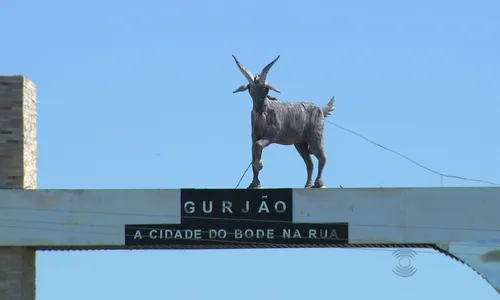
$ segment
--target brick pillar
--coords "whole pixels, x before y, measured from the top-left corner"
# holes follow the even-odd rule
[[[32,82],[22,76],[0,76],[0,189],[35,189],[37,182],[37,152],[36,129],[36,87]],[[0,300],[34,300],[36,292],[35,285],[35,250],[27,247],[0,247]]]

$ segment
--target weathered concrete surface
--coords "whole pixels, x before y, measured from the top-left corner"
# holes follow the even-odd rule
[[[0,76],[0,189],[35,189],[37,181],[37,152],[36,129],[36,87],[32,82],[22,76]],[[36,282],[35,249],[24,247],[0,247],[0,299],[17,300],[34,300],[36,295],[35,280]]]
[[[23,247],[5,247],[0,249],[0,299],[11,300],[34,300],[36,295],[35,280],[36,276],[35,257],[35,250]]]

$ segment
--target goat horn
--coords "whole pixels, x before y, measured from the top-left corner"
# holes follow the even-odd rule
[[[235,93],[242,92],[248,89],[249,85],[243,85],[241,86],[237,89],[234,91],[232,92]]]
[[[264,85],[269,89],[275,92],[280,93],[280,91],[278,89],[267,83]]]
[[[242,74],[243,74],[250,84],[253,84],[253,75],[247,70],[243,67],[234,55],[232,55],[238,67]]]
[[[280,55],[278,55],[276,59],[275,59],[266,66],[262,71],[260,75],[259,82],[260,84],[264,85],[266,81],[267,74],[276,61],[280,58]]]

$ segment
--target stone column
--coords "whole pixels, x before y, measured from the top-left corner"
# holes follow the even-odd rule
[[[36,128],[36,87],[32,82],[22,76],[0,76],[0,189],[35,189],[37,182],[37,151]],[[36,276],[35,261],[35,249],[27,247],[0,247],[0,299],[17,300],[34,300],[36,292],[35,285]]]

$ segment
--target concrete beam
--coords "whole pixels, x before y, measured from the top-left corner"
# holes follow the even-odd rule
[[[186,201],[193,200],[198,203],[194,218],[198,218],[197,226],[205,227],[209,218],[231,219],[231,214],[213,215],[224,200],[232,203],[233,215],[245,221],[242,226],[254,222],[269,222],[262,218],[266,214],[255,215],[243,214],[236,207],[248,199],[257,206],[261,201],[260,195],[246,196],[249,191],[244,189],[200,190],[199,195],[192,198],[182,196],[184,189],[149,190],[38,190],[31,190],[0,190],[0,246],[66,247],[71,246],[126,246],[125,226],[137,224],[164,225],[180,226],[185,215]],[[461,242],[500,240],[500,219],[497,215],[500,210],[500,188],[451,187],[447,188],[362,188],[310,189],[280,189],[290,191],[290,198],[272,198],[273,189],[260,189],[258,193],[271,194],[266,200],[272,215],[275,199],[285,201],[292,217],[289,223],[297,224],[304,223],[311,224],[348,223],[348,237],[347,244],[446,244]],[[202,213],[201,199],[214,201],[213,213]],[[278,214],[273,219],[284,222]],[[203,196],[206,191],[212,191],[208,196]],[[226,196],[236,192],[240,195]],[[169,244],[176,244],[173,239]]]
[[[384,245],[388,247],[397,247],[402,244],[409,244],[415,247],[419,244],[436,245],[453,255],[485,277],[493,286],[500,287],[500,269],[494,254],[500,251],[500,219],[496,216],[500,208],[500,188],[453,187],[449,188],[381,188],[305,189],[264,189],[253,191],[241,189],[93,190],[0,190],[0,246],[29,246],[39,249],[93,249],[210,248],[255,248],[256,244],[264,247],[285,244],[290,247],[306,244],[315,247],[326,245],[348,247]],[[236,239],[237,231],[243,232],[248,229],[274,230],[272,239],[253,240],[243,237]],[[201,235],[190,240],[174,238],[164,239],[166,230],[186,232],[199,230]],[[308,237],[310,229],[330,232],[337,231],[333,238],[326,242],[321,237],[303,242],[300,238]],[[299,228],[302,236],[296,239],[283,237],[286,228]],[[227,238],[210,239],[210,229],[226,229]],[[231,211],[222,212],[223,207],[231,207]],[[245,205],[247,200],[250,204],[248,213]],[[267,242],[273,245],[262,245]]]

